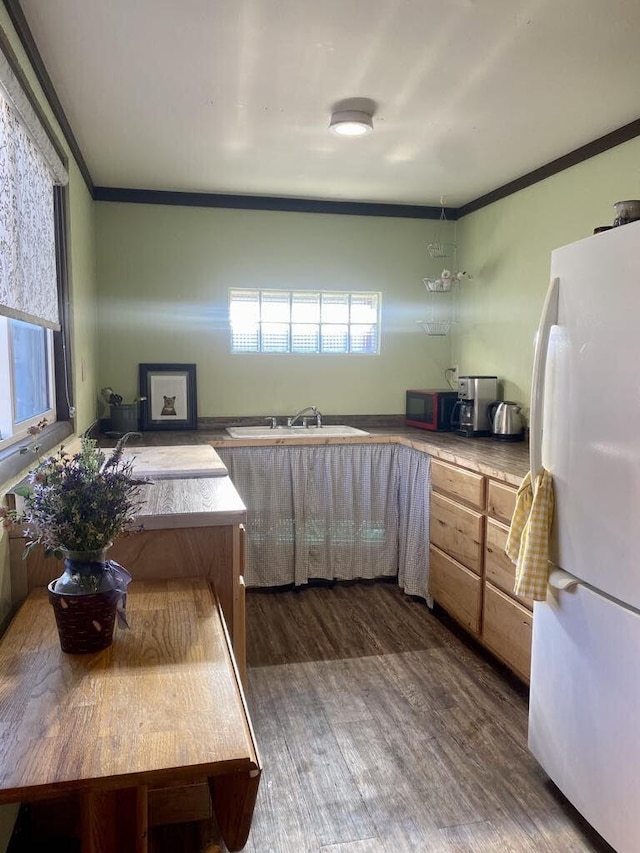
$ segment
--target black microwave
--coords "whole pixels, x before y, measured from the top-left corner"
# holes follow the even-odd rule
[[[458,400],[458,391],[444,390],[406,390],[406,401],[405,424],[427,430],[444,431],[452,429],[452,419],[454,406]]]

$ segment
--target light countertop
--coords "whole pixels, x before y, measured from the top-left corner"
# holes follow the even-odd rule
[[[229,525],[244,523],[246,519],[246,508],[233,484],[228,476],[208,477],[158,480],[144,487],[144,501],[137,520],[145,530]]]
[[[272,439],[229,439],[223,431],[201,431],[175,436],[163,433],[145,433],[139,443],[127,445],[127,452],[141,460],[146,457],[150,469],[164,459],[171,465],[177,460],[179,465],[188,466],[191,453],[196,461],[192,470],[205,470],[201,466],[202,460],[211,461],[211,448],[253,446],[318,445],[397,443],[431,455],[435,458],[458,465],[517,487],[528,470],[528,445],[524,443],[499,442],[490,438],[467,438],[450,433],[430,432],[413,428],[395,429],[370,429],[370,436],[326,437],[300,436]],[[246,508],[228,475],[207,476],[202,473],[184,477],[177,472],[182,469],[175,466],[167,479],[158,479],[144,487],[144,502],[138,519],[145,529],[159,529],[213,526],[244,523],[246,519]]]
[[[429,454],[435,458],[461,466],[517,487],[529,469],[528,446],[527,442],[504,442],[488,438],[468,438],[449,432],[431,432],[412,428],[388,430],[372,429],[369,436],[326,437],[308,436],[281,437],[274,439],[235,439],[225,438],[223,433],[208,434],[211,445],[218,448],[230,448],[244,446],[257,446],[316,445],[398,443]]]
[[[127,447],[123,454],[124,459],[133,459],[133,468],[136,475],[154,480],[219,477],[228,475],[227,468],[211,445],[207,444],[148,446]]]
[[[156,443],[147,432],[137,445],[131,442],[126,446],[124,456],[134,459],[134,474],[153,481],[142,487],[143,503],[136,520],[145,530],[214,526],[245,523],[246,519],[246,508],[229,477],[226,467],[211,445],[194,439],[196,433],[182,434],[178,440]],[[80,440],[76,439],[66,447],[70,453],[80,450]],[[110,449],[104,448],[107,455]]]

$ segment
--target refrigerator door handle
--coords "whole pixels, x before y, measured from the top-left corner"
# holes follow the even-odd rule
[[[557,323],[558,315],[559,278],[555,277],[551,280],[545,299],[536,337],[534,356],[530,411],[530,470],[534,488],[537,475],[542,467],[542,434],[544,395],[544,382],[550,331],[552,326]]]
[[[579,585],[580,581],[578,578],[563,570],[558,568],[554,568],[549,571],[548,583],[551,588],[558,590],[566,590],[571,589]]]

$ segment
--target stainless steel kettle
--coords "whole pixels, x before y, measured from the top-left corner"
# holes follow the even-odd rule
[[[521,408],[517,403],[505,401],[497,404],[494,411],[490,410],[490,414],[493,438],[500,440],[513,441],[524,440],[524,422],[521,412]]]

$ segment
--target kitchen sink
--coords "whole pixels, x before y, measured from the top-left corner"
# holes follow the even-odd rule
[[[280,426],[273,428],[266,426],[231,427],[225,429],[231,439],[251,438],[258,439],[271,439],[289,437],[333,437],[366,436],[371,434],[363,430],[346,425],[311,426],[307,427],[301,426],[292,427]]]

